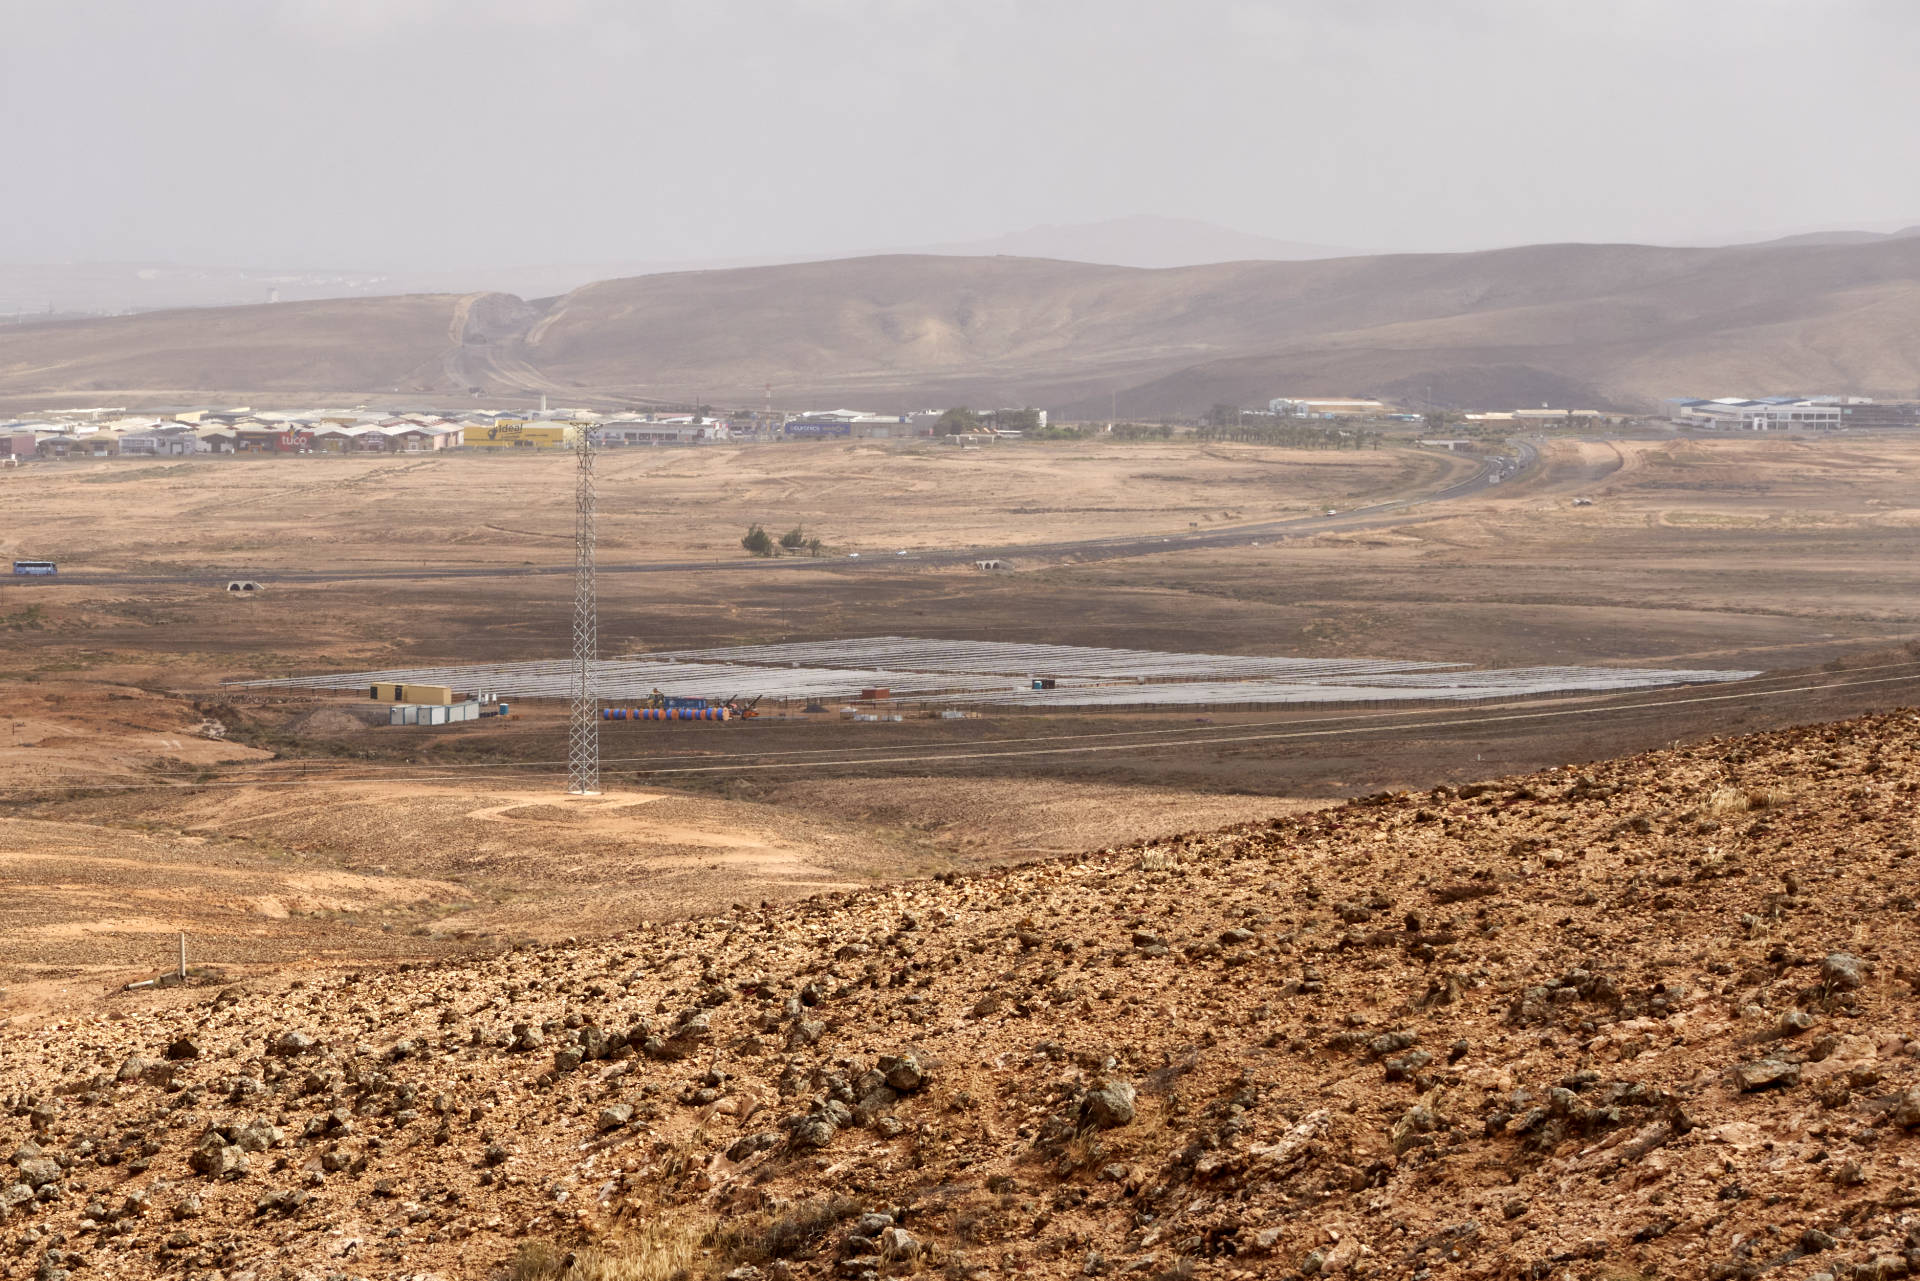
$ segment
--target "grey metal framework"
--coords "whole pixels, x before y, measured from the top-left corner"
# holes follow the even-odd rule
[[[887,687],[897,696],[968,691],[1000,691],[1011,687],[1007,678],[884,671],[871,669],[771,668],[723,664],[614,659],[601,659],[592,664],[593,688],[599,701],[643,700],[655,689],[668,695],[787,699],[856,697],[865,688]],[[447,685],[459,692],[509,697],[571,699],[577,684],[577,664],[571,659],[405,668],[237,682],[239,687],[363,691],[373,683],[393,682]]]
[[[1385,677],[1355,681],[1293,682],[1270,680],[1172,682],[1147,684],[1112,684],[1036,690],[1022,688],[990,695],[947,696],[931,700],[985,706],[1064,708],[1073,707],[1183,707],[1481,700],[1557,694],[1599,693],[1666,686],[1727,682],[1760,675],[1758,671],[1549,667]]]
[[[594,450],[590,432],[580,428],[576,434],[577,461],[575,553],[576,574],[573,631],[573,677],[570,692],[568,793],[593,796],[599,792],[599,725],[596,675],[597,649],[597,604],[595,574],[595,517]]]
[[[1246,678],[1318,679],[1330,676],[1446,670],[1464,665],[1455,663],[1360,658],[1322,659],[1144,651],[1093,647],[963,640],[932,640],[886,636],[869,638],[652,653],[644,657],[773,666],[863,667],[900,671],[1154,681]]]

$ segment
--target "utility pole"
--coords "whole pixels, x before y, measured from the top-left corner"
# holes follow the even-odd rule
[[[595,578],[595,514],[594,449],[589,427],[584,422],[576,428],[577,477],[576,481],[575,592],[573,631],[574,677],[570,710],[568,794],[587,796],[599,795],[599,731],[595,670],[597,655],[597,602]]]

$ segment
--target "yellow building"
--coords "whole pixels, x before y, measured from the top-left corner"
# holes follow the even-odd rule
[[[528,448],[543,449],[564,449],[574,446],[579,428],[573,424],[550,422],[531,422],[503,419],[490,426],[469,427],[465,430],[464,445],[486,449]]]

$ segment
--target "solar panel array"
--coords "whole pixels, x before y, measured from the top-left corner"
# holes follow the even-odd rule
[[[1217,655],[980,641],[930,640],[890,637],[677,651],[600,660],[594,667],[594,690],[603,703],[639,703],[655,691],[677,697],[764,698],[776,701],[853,700],[865,689],[884,687],[898,700],[935,704],[1013,707],[1156,707],[1492,699],[1554,693],[1596,692],[1740,680],[1759,674],[1751,671],[1563,666],[1475,670],[1444,662]],[[361,691],[376,683],[432,684],[504,698],[566,698],[573,691],[574,669],[570,660],[556,660],[418,667],[237,682],[238,687]],[[1029,677],[1053,678],[1056,688],[1033,690]]]
[[[1754,671],[1545,667],[1486,671],[1361,682],[1292,682],[1265,680],[1112,685],[1046,690],[1019,689],[1002,693],[945,696],[941,701],[990,706],[1063,707],[1189,707],[1498,699],[1561,693],[1596,693],[1662,686],[1725,682],[1760,675]]]
[[[779,700],[855,698],[863,688],[885,687],[900,695],[1004,690],[1004,679],[940,675],[851,668],[768,668],[714,663],[609,659],[594,664],[594,688],[601,701],[641,701],[656,689],[667,695],[689,697],[764,697]],[[572,660],[539,661],[403,668],[230,683],[243,687],[327,690],[356,690],[387,682],[449,686],[458,691],[512,698],[567,698],[572,693],[575,676]]]
[[[1147,651],[1091,647],[964,640],[929,640],[887,636],[872,638],[654,653],[646,657],[776,666],[818,666],[832,668],[856,665],[900,671],[1161,681],[1272,678],[1316,679],[1325,677],[1438,670],[1461,667],[1456,663],[1374,659],[1314,659]]]

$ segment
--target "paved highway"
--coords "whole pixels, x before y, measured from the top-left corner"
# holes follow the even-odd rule
[[[1357,531],[1391,527],[1412,510],[1476,496],[1523,473],[1537,464],[1538,452],[1531,443],[1519,442],[1516,455],[1485,459],[1474,475],[1431,492],[1324,515],[1236,525],[1229,528],[1151,536],[1127,536],[1031,544],[974,547],[942,551],[917,551],[904,557],[877,551],[854,557],[784,557],[598,564],[600,576],[623,574],[800,571],[811,570],[862,571],[901,566],[954,566],[984,559],[1105,560],[1178,550],[1232,547],[1338,531]],[[20,578],[17,584],[158,585],[219,585],[238,577],[278,583],[323,583],[397,580],[497,579],[573,574],[572,564],[533,566],[432,566],[371,570],[326,570],[262,573],[240,570],[213,570],[167,574],[64,572],[55,578]]]

